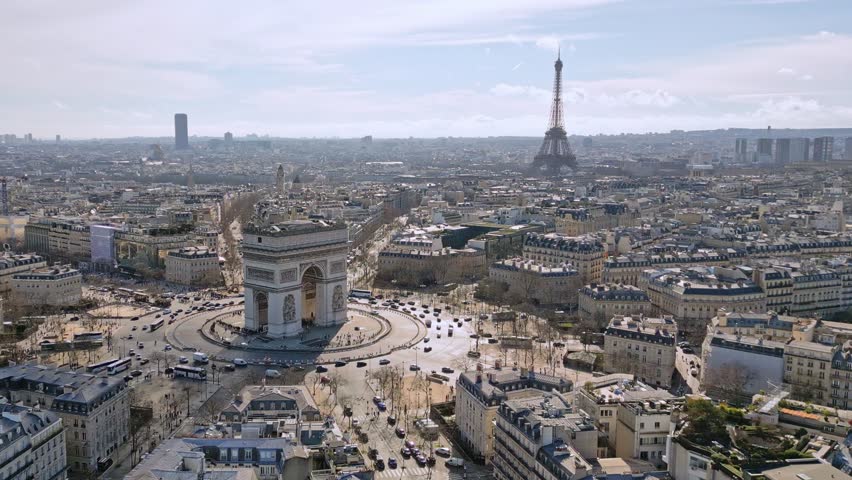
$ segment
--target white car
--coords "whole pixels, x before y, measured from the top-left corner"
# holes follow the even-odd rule
[[[440,447],[435,450],[436,455],[437,454],[443,456],[449,456],[451,455],[451,451],[449,448],[445,447]]]
[[[265,372],[265,376],[269,378],[278,378],[282,375],[281,374],[278,370],[271,369],[267,369]]]
[[[184,356],[180,356],[179,358],[179,362],[182,364],[185,364],[189,362],[188,358]]]
[[[464,465],[464,460],[460,458],[456,457],[451,457],[446,461],[446,465],[450,467],[463,467]]]
[[[248,364],[246,361],[246,360],[240,358],[236,358],[233,360],[233,364],[236,366],[247,366]]]

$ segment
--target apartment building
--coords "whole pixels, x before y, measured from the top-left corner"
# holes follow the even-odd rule
[[[640,316],[636,317],[617,315],[612,318],[604,334],[604,370],[609,373],[628,373],[634,375],[636,379],[655,386],[668,388],[671,384],[672,376],[675,369],[676,352],[677,323],[669,316],[658,318]]]
[[[67,478],[65,432],[62,421],[56,414],[37,407],[32,408],[8,403],[0,403],[0,475],[2,479],[61,480]]]
[[[19,273],[12,276],[11,287],[11,295],[14,302],[20,305],[33,306],[47,305],[52,306],[71,306],[79,304],[82,298],[82,273],[68,265],[43,267],[24,273]]]
[[[377,276],[386,280],[395,279],[406,284],[436,283],[440,284],[451,283],[478,278],[487,275],[486,251],[469,248],[461,249],[445,248],[439,251],[402,249],[398,247],[392,247],[380,252],[378,258],[378,269]]]
[[[829,402],[831,386],[831,369],[835,351],[839,348],[833,345],[827,345],[806,341],[791,341],[784,346],[784,383],[790,386],[791,397],[796,400],[809,401],[824,405]]]
[[[670,410],[671,405],[680,401],[666,390],[659,389],[634,379],[630,374],[611,374],[593,379],[575,392],[577,408],[589,415],[607,444],[609,449],[608,456],[642,459],[660,465],[665,446],[665,434],[659,434],[664,429],[668,429],[669,421],[658,410]],[[624,407],[628,412],[620,412]]]
[[[570,404],[559,395],[544,394],[544,395],[505,401],[498,408],[494,430],[494,443],[495,453],[492,458],[493,475],[496,480],[571,480],[584,478],[591,473],[593,468],[587,459],[597,458],[598,433],[593,424],[585,415],[571,412]]]
[[[573,384],[568,380],[539,373],[529,372],[523,368],[519,370],[504,369],[480,370],[462,373],[456,383],[455,415],[462,446],[474,457],[490,463],[494,452],[493,440],[494,436],[493,431],[494,420],[498,409],[503,402],[521,396],[529,396],[532,390],[547,392],[556,391],[562,393],[571,391]]]
[[[773,385],[780,385],[784,378],[784,343],[753,337],[711,332],[709,330],[702,347],[702,357],[700,375],[701,384],[709,396],[716,398],[724,398],[730,401],[744,402],[760,391],[769,389]]]
[[[7,294],[11,292],[12,277],[17,274],[29,272],[33,270],[42,268],[47,266],[46,259],[40,255],[32,254],[15,254],[11,252],[4,252],[0,257],[0,294]]]
[[[706,325],[719,309],[724,307],[730,312],[766,312],[766,296],[762,289],[758,286],[740,270],[717,267],[691,267],[683,269],[671,269],[645,270],[638,286],[647,292],[653,305],[658,308],[660,313],[673,316],[683,331],[703,332]]]
[[[581,284],[578,272],[570,265],[552,267],[543,265],[530,260],[516,259],[509,259],[492,263],[489,268],[489,279],[505,284],[509,295],[528,300],[540,305],[577,305],[577,293]]]
[[[649,269],[682,268],[696,266],[721,266],[729,263],[731,259],[736,257],[735,253],[724,254],[714,250],[705,249],[691,252],[631,253],[608,258],[604,262],[602,272],[602,282],[638,285],[644,271]]]
[[[170,251],[165,259],[165,277],[166,281],[183,285],[204,286],[216,285],[222,282],[221,269],[218,255],[215,250],[210,250],[206,247],[192,246]]]
[[[652,312],[652,306],[649,296],[642,290],[632,285],[620,284],[600,284],[592,283],[581,288],[578,293],[578,314],[581,318],[596,319],[607,321],[616,315],[637,316],[650,316]]]
[[[309,421],[317,421],[322,419],[319,409],[305,386],[275,386],[257,385],[244,387],[229,405],[223,409],[219,415],[220,421],[235,422],[255,421],[267,419],[291,419]]]
[[[119,447],[128,441],[130,406],[128,397],[129,389],[122,378],[112,377],[100,377],[42,365],[22,364],[0,368],[0,395],[15,403],[21,402],[25,406],[46,408],[60,418],[65,431],[66,455],[68,467],[72,473],[84,474],[103,470],[116,460]]]
[[[781,315],[771,311],[766,313],[742,312],[737,313],[729,312],[724,308],[717,310],[717,315],[712,318],[708,326],[708,332],[745,336],[786,343],[791,340],[802,342],[810,342],[814,340],[818,322],[812,318],[805,318]]]
[[[606,247],[598,238],[590,236],[569,236],[551,233],[550,234],[530,233],[524,237],[522,254],[523,258],[545,266],[558,267],[570,264],[577,270],[582,284],[600,281],[601,273]]]

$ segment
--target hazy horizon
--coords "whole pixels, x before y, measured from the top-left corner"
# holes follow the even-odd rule
[[[747,128],[800,129],[843,128],[852,124],[852,56],[852,10],[840,0],[740,0],[683,2],[669,1],[560,0],[437,2],[410,5],[378,0],[369,2],[333,2],[320,9],[304,3],[147,2],[143,4],[42,2],[6,4],[0,23],[0,39],[6,47],[0,83],[0,132],[50,139],[56,134],[73,139],[172,137],[174,112],[188,113],[190,135],[219,137],[227,130],[240,137],[251,133],[281,138],[401,138],[541,136],[546,128],[556,49],[562,47],[566,128],[569,134],[583,135]]]

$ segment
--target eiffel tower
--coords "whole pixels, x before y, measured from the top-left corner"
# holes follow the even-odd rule
[[[534,174],[558,175],[563,167],[577,168],[576,158],[571,150],[564,127],[562,92],[562,69],[561,50],[554,65],[555,69],[555,76],[553,90],[553,97],[550,114],[549,126],[542,145],[532,164],[532,170]]]

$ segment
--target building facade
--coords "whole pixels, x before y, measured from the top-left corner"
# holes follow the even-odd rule
[[[523,258],[545,266],[557,267],[570,264],[577,270],[582,284],[600,281],[604,255],[605,247],[601,241],[593,237],[573,237],[557,234],[549,234],[529,233],[524,237],[523,252]]]
[[[46,408],[61,418],[65,433],[67,466],[72,473],[95,472],[108,466],[109,460],[118,461],[118,449],[128,441],[129,431],[130,405],[128,396],[129,388],[121,377],[100,377],[46,366],[23,364],[0,369],[0,394],[13,402],[21,402],[24,406]]]
[[[531,390],[569,392],[572,388],[572,382],[561,378],[530,372],[525,369],[518,371],[506,369],[485,370],[462,373],[456,381],[455,411],[456,421],[462,446],[474,457],[490,463],[494,454],[494,436],[493,427],[497,410],[504,401],[520,396],[528,396]]]
[[[639,288],[632,285],[616,284],[592,284],[585,286],[578,291],[578,315],[582,318],[595,319],[606,323],[616,315],[631,316],[652,316],[652,305],[647,294]]]
[[[216,252],[205,247],[186,247],[179,250],[170,251],[165,260],[165,281],[183,285],[204,286],[211,286],[223,283],[219,261],[219,257]]]
[[[11,294],[14,302],[20,305],[33,306],[47,305],[52,306],[71,306],[79,304],[82,298],[82,274],[68,265],[62,266],[44,267],[27,272],[13,275],[11,285]]]
[[[571,266],[551,267],[520,259],[511,259],[495,262],[489,268],[489,279],[505,284],[508,288],[507,293],[539,305],[577,305],[577,293],[581,284],[578,272]]]
[[[676,353],[676,340],[678,327],[673,318],[669,316],[661,318],[643,317],[635,317],[616,315],[611,321],[604,334],[604,370],[609,373],[628,373],[634,375],[636,379],[654,386],[666,388],[670,386],[675,368]]]
[[[0,406],[0,441],[0,479],[52,480],[64,480],[67,476],[65,433],[62,421],[56,414],[36,408],[30,408],[3,402]]]

